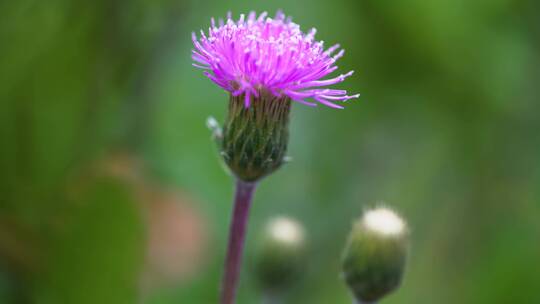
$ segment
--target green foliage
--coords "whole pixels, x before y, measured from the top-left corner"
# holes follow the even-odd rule
[[[110,179],[98,179],[80,194],[81,198],[75,203],[79,206],[71,217],[70,221],[62,227],[62,231],[53,242],[50,249],[50,256],[45,274],[38,279],[39,287],[35,303],[135,303],[140,293],[138,275],[141,269],[144,246],[143,230],[138,206],[134,204],[128,189],[117,181]]]

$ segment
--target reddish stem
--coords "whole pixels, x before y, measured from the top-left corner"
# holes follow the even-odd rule
[[[221,300],[220,301],[221,304],[234,304],[235,302],[237,288],[240,274],[242,257],[248,219],[249,217],[249,212],[254,192],[256,187],[256,183],[251,183],[238,180],[236,186],[234,208],[231,225],[230,224],[228,249],[225,264],[225,269],[222,280]]]

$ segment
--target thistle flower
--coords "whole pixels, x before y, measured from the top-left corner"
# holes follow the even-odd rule
[[[239,275],[247,220],[253,194],[258,181],[276,170],[284,163],[288,142],[289,133],[288,126],[292,101],[315,107],[318,103],[334,108],[343,108],[337,103],[358,97],[358,95],[348,95],[345,90],[332,89],[328,87],[341,82],[354,72],[326,78],[338,68],[334,64],[344,53],[337,44],[325,50],[322,42],[318,42],[314,39],[316,31],[314,28],[307,33],[301,31],[299,25],[294,23],[281,12],[277,13],[274,18],[268,18],[266,12],[258,15],[253,11],[246,16],[242,14],[236,22],[229,13],[226,21],[211,19],[211,26],[206,34],[202,30],[199,37],[193,32],[192,37],[194,48],[192,55],[194,66],[203,69],[206,76],[219,86],[230,93],[229,111],[222,131],[213,119],[209,124],[220,147],[220,153],[237,180],[233,218],[230,229],[229,244],[224,273],[221,300],[222,304],[234,304],[237,283]]]
[[[229,113],[219,142],[223,158],[233,173],[240,179],[246,181],[255,181],[273,172],[283,164],[288,142],[288,125],[291,101],[313,106],[321,104],[334,108],[343,108],[339,103],[360,95],[347,95],[347,91],[327,88],[343,81],[354,71],[327,79],[322,80],[336,70],[335,61],[345,54],[337,44],[325,50],[322,42],[315,41],[315,29],[310,30],[307,34],[302,32],[297,24],[280,12],[273,18],[268,18],[266,12],[258,15],[252,11],[247,17],[242,14],[238,20],[234,21],[229,13],[226,22],[220,19],[217,24],[213,18],[208,33],[201,31],[199,39],[194,32],[192,37],[195,48],[192,52],[193,66],[206,70],[203,73],[215,83],[230,93]]]
[[[377,208],[366,212],[354,225],[350,235],[343,259],[343,273],[345,281],[360,303],[374,303],[397,288],[400,284],[403,275],[408,249],[408,232],[406,224],[395,212],[387,208]]]

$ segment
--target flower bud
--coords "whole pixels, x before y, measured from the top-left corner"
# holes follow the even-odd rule
[[[271,94],[262,91],[247,104],[244,95],[236,96],[231,95],[228,115],[224,127],[221,153],[226,163],[234,175],[243,181],[254,182],[278,169],[283,164],[288,142],[288,125],[291,102],[289,97],[276,97]]]
[[[394,211],[386,208],[378,208],[367,211],[359,220],[354,223],[343,258],[343,275],[346,282],[358,301],[362,303],[371,303],[379,300],[397,288],[400,284],[404,271],[408,250],[408,232],[406,224]]]
[[[274,293],[279,293],[297,279],[303,271],[305,264],[305,234],[301,225],[296,221],[290,218],[284,217],[277,217],[272,219],[267,223],[259,250],[256,256],[255,269],[255,274],[259,283],[265,292]]]

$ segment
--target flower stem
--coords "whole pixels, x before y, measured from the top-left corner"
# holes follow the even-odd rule
[[[246,228],[249,216],[249,212],[254,192],[256,187],[256,183],[237,180],[234,205],[234,209],[230,226],[228,248],[225,264],[225,269],[222,279],[221,304],[235,304],[236,292],[239,279],[245,237],[247,229]]]

